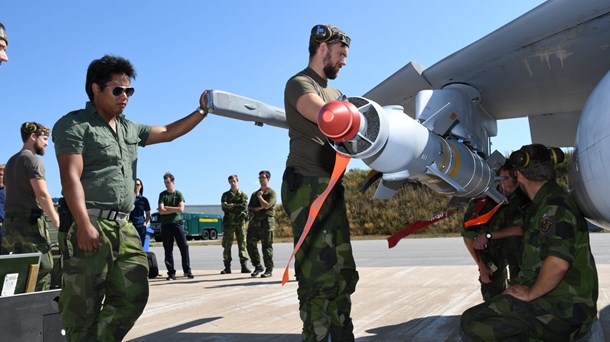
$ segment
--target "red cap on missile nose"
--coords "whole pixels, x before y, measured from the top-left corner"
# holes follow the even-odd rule
[[[343,100],[334,100],[324,105],[321,109],[318,115],[318,124],[320,131],[330,139],[337,142],[344,142],[355,137],[360,127],[360,123],[361,119],[360,114],[356,107],[350,102]]]

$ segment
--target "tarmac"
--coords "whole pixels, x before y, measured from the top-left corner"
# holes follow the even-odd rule
[[[289,273],[291,279],[284,287],[280,284],[285,263],[278,265],[271,278],[253,278],[248,274],[235,273],[224,275],[219,274],[220,266],[215,269],[193,269],[194,279],[179,277],[174,281],[167,281],[163,276],[150,280],[150,296],[146,309],[126,338],[127,341],[301,341],[301,321],[298,314],[297,285],[292,268]],[[473,261],[471,265],[415,265],[384,267],[370,267],[371,262],[364,262],[365,267],[358,267],[360,280],[352,297],[352,316],[356,341],[460,341],[459,332],[460,315],[464,311],[482,301],[477,280],[478,274]],[[597,260],[599,279],[598,319],[585,341],[610,341],[610,265],[605,254]],[[163,263],[163,253],[157,253],[158,262]],[[604,239],[609,241],[610,234],[601,234]],[[200,247],[191,246],[191,255]],[[175,261],[179,266],[180,255],[175,256]],[[221,251],[217,245],[213,253]],[[463,244],[456,247],[465,251]],[[606,254],[606,244],[603,250]]]

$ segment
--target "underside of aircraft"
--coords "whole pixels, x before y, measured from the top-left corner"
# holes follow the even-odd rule
[[[610,166],[610,3],[606,0],[592,0],[584,1],[556,0],[546,2],[488,35],[427,68],[412,61],[359,98],[352,97],[324,107],[318,118],[319,127],[337,151],[349,157],[362,159],[369,167],[384,174],[375,196],[388,199],[406,181],[420,182],[441,193],[457,197],[470,198],[488,195],[498,202],[505,198],[497,191],[496,171],[505,159],[498,151],[492,152],[490,138],[497,135],[497,120],[528,116],[532,142],[555,147],[574,147],[573,167],[570,171],[570,191],[586,217],[597,225],[610,229],[610,183],[605,178]],[[218,115],[286,128],[286,121],[283,109],[227,92],[215,90],[208,94],[208,110]]]

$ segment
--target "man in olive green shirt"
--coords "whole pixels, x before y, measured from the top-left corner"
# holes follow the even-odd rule
[[[317,124],[318,113],[325,104],[342,96],[342,92],[330,85],[328,81],[337,78],[342,67],[346,66],[351,40],[341,29],[331,25],[316,25],[312,28],[309,40],[309,62],[306,68],[290,78],[286,83],[284,95],[284,104],[290,139],[290,146],[282,183],[281,192],[283,209],[291,220],[295,245],[303,233],[306,226],[311,205],[326,188],[329,183],[335,162],[336,153],[320,130]],[[341,177],[330,191],[310,229],[309,234],[295,255],[295,275],[297,279],[300,316],[303,322],[302,336],[304,341],[336,340],[341,341],[354,341],[351,313],[351,295],[355,290],[359,278],[353,255],[343,187]]]
[[[71,225],[61,222],[58,238],[62,252],[63,284],[59,303],[63,324],[69,341],[103,341],[122,340],[131,328],[144,309],[148,298],[148,263],[136,229],[128,219],[134,205],[137,162],[137,147],[171,141],[187,133],[203,120],[207,114],[205,92],[199,98],[199,108],[183,118],[166,126],[150,126],[132,122],[125,117],[124,111],[134,90],[130,85],[136,74],[130,62],[124,58],[107,55],[92,62],[87,70],[86,91],[90,101],[84,109],[74,111],[62,117],[54,126],[52,134],[55,145],[64,196],[74,221]]]
[[[51,196],[48,191],[45,176],[45,170],[42,160],[36,155],[44,155],[50,132],[48,128],[36,122],[25,122],[21,127],[20,131],[23,143],[23,149],[10,158],[6,165],[6,200],[4,204],[5,216],[5,236],[2,242],[2,250],[6,253],[31,253],[38,252],[42,253],[36,287],[37,291],[49,290],[51,283],[51,274],[53,267],[53,260],[50,250],[50,240],[43,212],[48,216],[54,225],[59,226],[59,218],[53,204]]]

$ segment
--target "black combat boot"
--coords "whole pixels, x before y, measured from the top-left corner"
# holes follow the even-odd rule
[[[230,264],[225,264],[225,268],[219,273],[222,274],[229,274],[231,273],[231,269]]]
[[[241,266],[241,273],[250,273],[253,271],[247,267],[246,263],[242,263]]]
[[[263,266],[255,266],[255,268],[251,275],[252,277],[256,277],[264,271],[265,270],[261,267]]]

